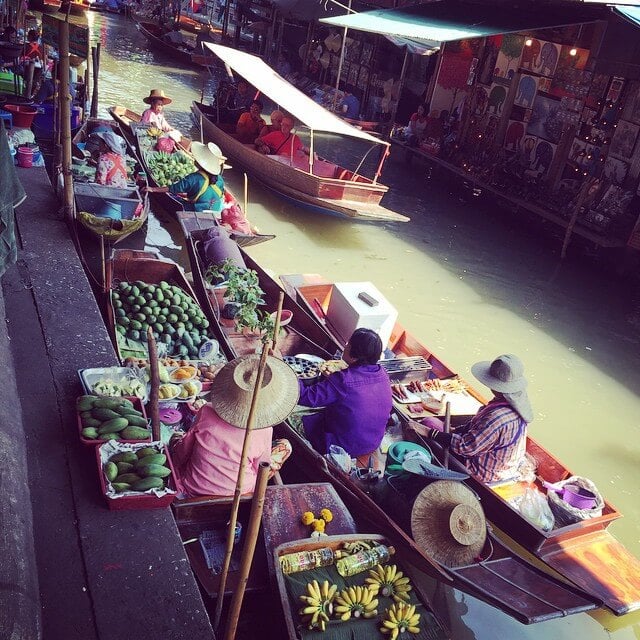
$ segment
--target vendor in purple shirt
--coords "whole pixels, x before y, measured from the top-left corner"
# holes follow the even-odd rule
[[[356,458],[374,453],[381,443],[392,407],[392,399],[390,381],[386,372],[378,363],[382,350],[382,341],[376,332],[362,328],[353,333],[344,349],[343,358],[348,367],[329,376],[310,386],[306,386],[300,381],[300,405],[308,407],[324,407],[319,413],[307,416],[303,420],[305,432],[315,450],[323,454],[327,453],[331,445],[341,446],[351,457]]]

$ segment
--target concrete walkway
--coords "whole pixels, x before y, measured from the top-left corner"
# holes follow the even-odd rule
[[[0,637],[13,640],[60,639],[71,640],[178,639],[211,639],[214,635],[170,510],[109,511],[99,491],[97,464],[94,449],[80,444],[74,410],[75,397],[82,392],[77,373],[80,368],[117,365],[117,360],[95,300],[44,168],[17,169],[29,198],[16,210],[20,241],[19,261],[3,276],[0,299],[0,360],[5,364],[0,409],[0,553],[3,559],[0,575]]]

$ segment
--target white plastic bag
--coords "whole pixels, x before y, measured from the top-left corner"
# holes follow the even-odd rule
[[[517,501],[516,507],[525,518],[544,531],[550,531],[554,525],[554,516],[550,508],[545,495],[533,488],[528,488],[522,496]]]
[[[329,451],[326,455],[327,458],[341,468],[345,473],[350,473],[353,468],[355,468],[355,462],[343,448],[336,445],[330,445]]]

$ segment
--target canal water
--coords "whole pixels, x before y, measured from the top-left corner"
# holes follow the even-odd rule
[[[559,259],[562,236],[557,230],[532,223],[522,214],[506,212],[482,197],[476,198],[419,163],[407,164],[402,154],[394,151],[386,166],[382,181],[392,187],[382,204],[412,218],[408,224],[362,224],[311,213],[287,203],[250,180],[248,217],[263,232],[277,234],[274,240],[249,249],[251,255],[274,274],[320,273],[334,281],[372,281],[398,310],[402,324],[462,376],[471,378],[470,365],[506,353],[515,353],[524,360],[535,417],[530,429],[533,436],[578,474],[588,477],[625,516],[608,530],[640,557],[640,502],[638,498],[640,450],[640,286],[602,267],[596,256],[572,243],[566,260]],[[100,112],[105,115],[107,107],[118,103],[140,112],[145,106],[141,100],[155,87],[173,98],[165,113],[176,127],[197,137],[189,112],[190,102],[212,94],[213,81],[197,71],[176,66],[165,55],[149,50],[146,41],[125,17],[90,13],[89,20],[95,39],[101,40]],[[455,639],[640,639],[640,613],[617,618],[600,611],[527,627],[468,596],[442,587],[436,597],[450,625]],[[146,246],[187,265],[177,224],[165,217],[151,216]],[[224,173],[228,185],[235,194],[243,193],[243,175],[234,168]]]

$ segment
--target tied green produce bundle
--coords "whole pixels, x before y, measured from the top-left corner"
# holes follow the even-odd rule
[[[151,327],[155,340],[166,346],[168,355],[197,358],[202,344],[208,340],[207,330],[209,323],[198,304],[182,289],[163,281],[156,285],[137,281],[133,283],[121,282],[111,293],[112,302],[118,334],[134,341],[147,342],[147,329]]]
[[[168,186],[178,181],[197,170],[196,166],[192,159],[182,151],[178,151],[170,154],[165,152],[155,152],[147,156],[147,165],[154,179],[159,186]]]

